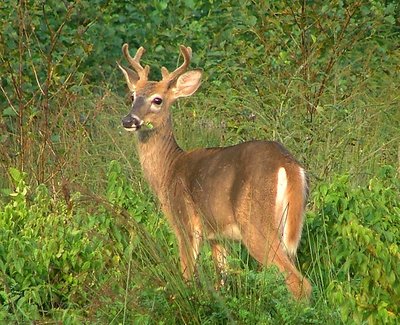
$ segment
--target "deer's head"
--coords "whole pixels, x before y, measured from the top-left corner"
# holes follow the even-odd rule
[[[122,119],[123,127],[129,131],[135,131],[140,129],[144,125],[150,125],[154,128],[158,128],[168,121],[170,115],[169,108],[174,101],[178,98],[192,95],[199,88],[202,73],[201,70],[194,70],[185,72],[190,62],[192,51],[190,47],[180,46],[180,50],[184,58],[183,64],[174,71],[169,73],[165,67],[161,67],[162,81],[148,81],[149,66],[144,67],[140,64],[140,60],[145,50],[142,46],[137,50],[136,55],[132,58],[129,53],[128,44],[124,44],[122,48],[123,53],[133,70],[122,66],[118,64],[125,77],[130,93],[132,101],[131,112]]]

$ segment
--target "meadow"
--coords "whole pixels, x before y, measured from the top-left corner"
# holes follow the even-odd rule
[[[285,0],[273,1],[152,0],[148,1],[105,0],[46,1],[3,2],[0,6],[0,237],[0,323],[71,324],[397,324],[400,320],[400,6],[396,1],[369,0],[294,2]],[[217,278],[209,247],[205,245],[200,256],[196,281],[185,283],[180,273],[176,241],[155,197],[144,180],[136,152],[134,135],[123,130],[120,119],[129,112],[129,94],[116,61],[125,63],[120,48],[126,41],[132,51],[142,45],[147,51],[142,61],[151,66],[151,79],[160,79],[160,66],[167,66],[171,70],[180,65],[179,44],[191,46],[193,50],[192,68],[203,68],[203,82],[196,94],[175,104],[172,111],[177,142],[185,149],[231,145],[254,139],[277,140],[284,144],[305,167],[310,178],[310,192],[304,229],[296,264],[314,285],[311,303],[295,302],[285,287],[283,276],[273,268],[261,268],[239,243],[230,243],[229,270],[226,285],[217,291],[214,286]]]

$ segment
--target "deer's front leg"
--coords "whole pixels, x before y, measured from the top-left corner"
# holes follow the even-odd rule
[[[192,279],[195,269],[196,262],[199,252],[202,240],[202,235],[200,231],[195,230],[187,234],[181,234],[178,238],[179,249],[181,269],[185,280],[189,280]]]
[[[221,244],[216,241],[211,241],[211,247],[213,259],[218,273],[219,281],[216,285],[217,289],[223,286],[224,286],[227,274],[227,261],[226,259],[227,255],[227,251],[225,247]]]

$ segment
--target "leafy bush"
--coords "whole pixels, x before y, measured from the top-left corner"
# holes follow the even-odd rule
[[[109,214],[91,214],[83,210],[69,210],[66,203],[61,200],[53,200],[45,186],[38,186],[30,198],[24,179],[25,175],[13,168],[10,172],[16,185],[8,203],[0,209],[0,231],[1,313],[3,320],[13,320],[18,322],[46,318],[70,320],[85,315],[82,311],[72,311],[78,306],[84,306],[91,299],[91,295],[97,288],[99,282],[110,272],[110,268],[118,266],[118,247],[109,229],[115,224]]]
[[[326,289],[325,294],[332,305],[338,306],[344,323],[352,322],[359,323],[366,321],[370,324],[395,323],[400,313],[400,275],[399,271],[400,259],[400,204],[399,200],[400,188],[400,182],[396,175],[396,170],[390,166],[384,166],[369,182],[365,187],[352,187],[349,175],[337,175],[332,182],[319,184],[316,190],[312,193],[313,211],[308,214],[307,231],[310,243],[309,250],[305,255],[314,256],[314,260],[304,263],[311,267],[310,263],[315,263],[313,270],[314,275],[321,287]]]

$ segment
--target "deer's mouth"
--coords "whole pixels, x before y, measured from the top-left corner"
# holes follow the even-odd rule
[[[129,132],[131,132],[139,130],[141,127],[142,126],[134,126],[130,127],[124,127],[125,130]]]

